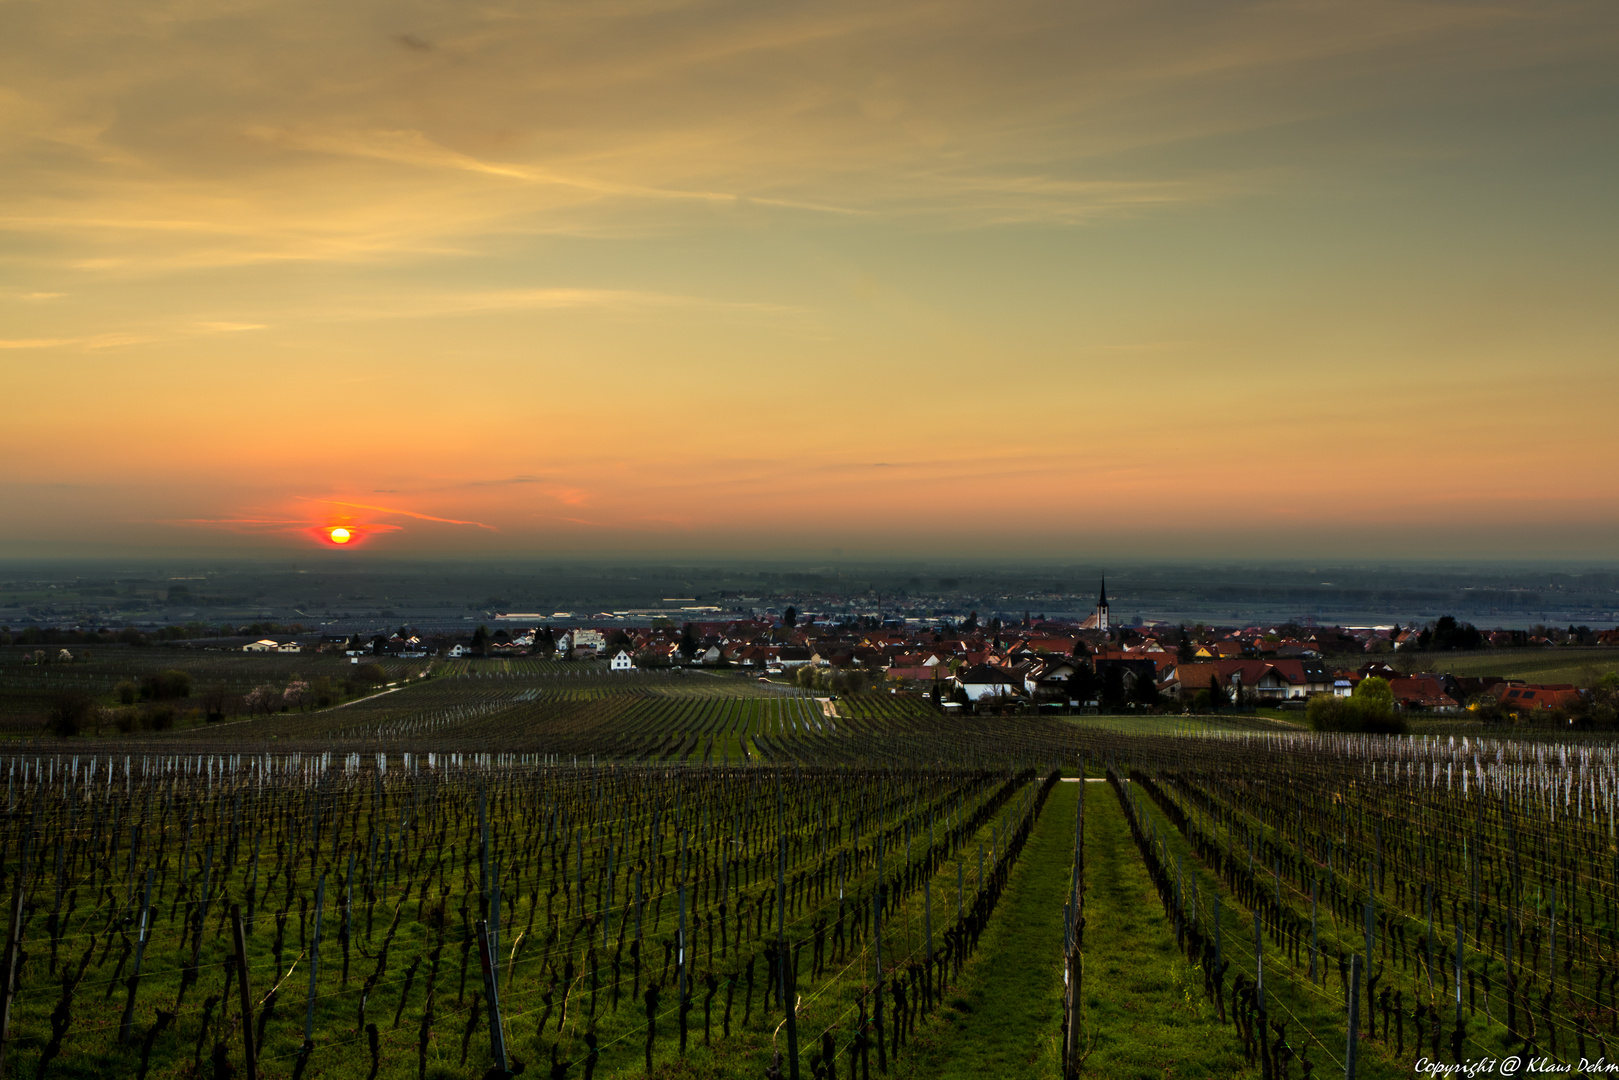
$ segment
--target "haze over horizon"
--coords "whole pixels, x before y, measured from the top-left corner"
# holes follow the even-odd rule
[[[0,437],[0,557],[292,556],[318,548],[340,524],[367,555],[449,558],[539,553],[895,557],[1613,559],[1619,522],[1616,208],[1619,8],[1601,3],[1128,4],[813,3],[786,7],[670,0],[582,5],[107,2],[0,4],[0,364],[8,407]]]

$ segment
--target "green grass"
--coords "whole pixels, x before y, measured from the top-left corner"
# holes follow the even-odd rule
[[[980,941],[980,949],[964,972],[961,985],[952,989],[935,1022],[920,1030],[894,1071],[901,1077],[955,1078],[1008,1077],[1053,1078],[1060,1075],[1062,908],[1070,878],[1073,826],[1082,783],[1059,783],[1052,791],[1031,836],[1011,874],[1007,889]]]
[[[1085,1015],[1080,1037],[1085,1074],[1113,1078],[1219,1077],[1258,1076],[1260,1071],[1243,1058],[1234,1029],[1220,1024],[1215,1007],[1203,994],[1201,973],[1184,959],[1111,786],[1087,782],[1085,835],[1087,875],[1084,981]]]
[[[1593,673],[1600,675],[1619,670],[1619,648],[1538,648],[1533,649],[1493,650],[1479,652],[1426,654],[1423,658],[1429,668],[1459,676],[1497,676],[1541,683],[1581,683]]]
[[[1138,715],[1128,714],[1085,716],[1062,716],[1061,721],[1087,731],[1100,731],[1136,735],[1198,734],[1208,732],[1297,730],[1302,726],[1296,717],[1284,719],[1261,715],[1220,716],[1216,715],[1185,716],[1178,714]]]

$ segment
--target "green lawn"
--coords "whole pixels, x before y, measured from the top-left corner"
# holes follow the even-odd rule
[[[1087,783],[1085,844],[1087,864],[1086,925],[1084,941],[1085,1018],[1080,1037],[1085,1074],[1112,1078],[1257,1077],[1260,1071],[1243,1058],[1234,1029],[1220,1024],[1215,1006],[1203,994],[1201,973],[1184,959],[1111,786],[1104,783]]]

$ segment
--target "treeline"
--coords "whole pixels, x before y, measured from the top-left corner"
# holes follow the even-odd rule
[[[214,682],[195,692],[191,674],[175,669],[144,675],[139,681],[123,680],[114,687],[115,704],[108,705],[87,692],[76,690],[61,691],[50,697],[42,726],[46,733],[63,738],[90,733],[98,736],[108,729],[124,732],[169,730],[179,721],[217,723],[229,718],[326,708],[349,698],[367,693],[387,680],[385,669],[375,663],[355,666],[342,680],[323,675],[307,681],[294,674],[284,685],[264,683],[243,694],[231,691],[224,683]]]

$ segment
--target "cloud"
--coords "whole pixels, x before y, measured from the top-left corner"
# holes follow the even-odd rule
[[[1436,63],[1420,47],[1443,40],[1451,46],[1438,61],[1459,75],[1598,47],[1583,8],[1447,7],[1391,2],[1350,7],[1245,5],[1156,14],[1135,4],[834,3],[768,7],[672,2],[525,8],[418,5],[420,29],[379,38],[374,27],[393,10],[376,0],[333,8],[309,0],[218,9],[171,4],[149,19],[109,0],[12,12],[0,54],[7,73],[0,131],[0,181],[9,193],[4,225],[91,246],[133,232],[168,239],[145,263],[203,265],[283,258],[351,261],[386,251],[430,251],[467,243],[500,227],[588,233],[695,227],[712,208],[926,219],[957,226],[1019,221],[1074,222],[1243,195],[1274,178],[1263,169],[1210,168],[1139,154],[1223,132],[1250,131],[1333,113],[1398,93],[1398,80],[1361,78],[1370,66],[1414,73]]]
[[[200,329],[211,332],[232,333],[267,329],[266,324],[228,321],[205,321],[197,324]]]
[[[414,511],[328,499],[314,499],[303,496],[296,497],[333,506],[349,507],[433,522],[460,525],[469,525],[489,531],[497,531],[494,526],[475,521],[456,519],[425,514]]]
[[[145,343],[155,340],[152,336],[132,333],[107,333],[81,337],[0,339],[0,350],[74,348],[99,349],[114,348]]]

